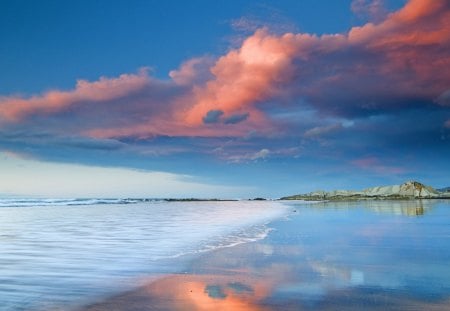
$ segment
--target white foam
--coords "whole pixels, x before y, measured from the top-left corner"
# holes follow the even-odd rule
[[[27,207],[50,206],[73,206],[84,205],[107,204],[129,204],[143,202],[145,199],[103,199],[99,198],[81,199],[55,199],[47,198],[39,199],[17,198],[0,198],[0,207]]]

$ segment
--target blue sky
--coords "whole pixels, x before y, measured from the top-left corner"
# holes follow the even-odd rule
[[[94,80],[101,76],[115,76],[148,66],[154,69],[154,74],[163,79],[168,78],[168,72],[176,68],[185,60],[206,54],[219,55],[227,51],[234,36],[241,35],[232,28],[233,21],[249,17],[264,23],[282,23],[281,27],[294,27],[317,33],[345,31],[356,19],[349,13],[350,1],[333,1],[323,17],[324,1],[242,1],[238,3],[233,1],[154,1],[73,1],[69,2],[53,1],[34,2],[30,1],[4,1],[2,5],[0,27],[2,42],[2,52],[1,67],[7,71],[0,87],[1,94],[20,93],[30,94],[53,88],[71,89],[78,78]]]
[[[448,186],[450,123],[450,70],[445,70],[450,61],[449,6],[445,0],[384,1],[380,0],[309,1],[131,1],[39,1],[3,1],[0,10],[0,160],[4,177],[0,187],[0,195],[82,196],[135,196],[274,197],[318,189],[358,188],[417,179],[437,187]],[[39,187],[29,180],[46,180]]]

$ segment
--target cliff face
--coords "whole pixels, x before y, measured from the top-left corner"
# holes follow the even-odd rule
[[[281,198],[281,199],[292,200],[298,199],[309,200],[334,200],[369,199],[392,199],[437,198],[441,198],[448,197],[448,194],[436,190],[431,187],[415,181],[408,181],[400,185],[382,186],[368,188],[361,191],[341,190],[336,190],[328,192],[324,191],[318,191]]]

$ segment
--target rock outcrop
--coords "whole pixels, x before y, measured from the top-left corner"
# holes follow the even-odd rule
[[[283,200],[348,200],[371,199],[414,199],[437,198],[450,198],[449,193],[442,192],[438,191],[431,187],[416,181],[408,181],[400,185],[382,186],[368,188],[361,191],[344,190],[324,191],[316,191],[304,194],[285,197],[281,198]]]

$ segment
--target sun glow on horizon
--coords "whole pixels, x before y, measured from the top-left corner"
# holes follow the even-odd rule
[[[210,197],[229,197],[238,194],[242,194],[242,188],[208,184],[197,181],[193,176],[183,175],[163,172],[136,170],[126,168],[90,166],[85,165],[45,162],[32,159],[23,158],[15,154],[0,152],[0,170],[1,174],[0,183],[1,195],[14,196],[64,197],[144,197],[149,198],[178,197],[209,197],[204,194],[210,194]]]

